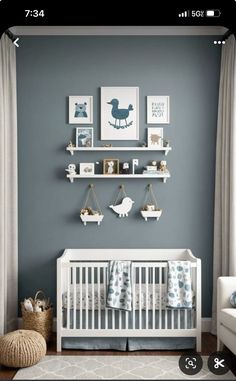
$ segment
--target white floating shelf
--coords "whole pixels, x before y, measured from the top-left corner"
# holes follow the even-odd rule
[[[167,180],[167,178],[171,178],[170,173],[166,173],[164,174],[152,174],[154,175],[148,174],[135,174],[121,175],[123,174],[111,175],[98,174],[92,175],[78,175],[80,174],[74,175],[69,175],[68,173],[67,177],[70,181],[72,184],[74,181],[74,179],[85,179],[92,178],[103,179],[120,178],[124,179],[137,178],[151,178],[162,179],[165,184]]]
[[[74,156],[74,152],[80,151],[83,152],[100,151],[104,152],[117,151],[142,151],[144,152],[149,151],[156,152],[160,151],[165,152],[165,154],[166,156],[170,150],[171,152],[172,148],[173,147],[148,148],[150,147],[78,147],[80,148],[74,147],[66,147],[66,150],[70,152],[72,156],[73,154]]]

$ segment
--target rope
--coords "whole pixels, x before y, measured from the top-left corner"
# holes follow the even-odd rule
[[[90,195],[91,189],[92,188],[89,188],[85,202],[84,207],[84,209],[87,207]]]
[[[117,205],[117,202],[119,198],[120,194],[120,193],[124,193],[123,194],[126,198],[127,195],[126,194],[124,185],[122,184],[120,187],[117,197],[115,201],[114,205]]]
[[[153,201],[157,210],[157,201],[155,196],[153,192],[152,185],[153,184],[148,184],[147,188],[148,188],[144,202],[144,207],[147,202],[148,200],[149,199],[152,203]]]
[[[96,204],[99,212],[101,215],[102,213],[99,202],[98,201],[96,194],[93,188],[92,189],[92,193]]]
[[[88,206],[88,202],[91,195],[91,191],[92,193],[92,195],[94,199],[96,207],[97,207],[100,214],[102,214],[102,213],[99,202],[98,201],[96,194],[94,190],[95,187],[94,184],[89,184],[89,188],[85,203],[84,205],[84,209]]]

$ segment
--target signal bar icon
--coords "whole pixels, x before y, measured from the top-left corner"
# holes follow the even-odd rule
[[[189,17],[189,11],[187,11],[189,10],[185,11],[181,13],[178,14],[178,17]]]

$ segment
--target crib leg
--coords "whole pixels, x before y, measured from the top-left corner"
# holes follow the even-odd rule
[[[198,335],[197,333],[196,342],[196,350],[197,352],[201,352],[201,331]]]
[[[57,352],[61,352],[62,348],[61,347],[61,335],[59,334],[57,334]]]

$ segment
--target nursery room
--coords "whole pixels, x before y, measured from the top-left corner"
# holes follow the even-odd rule
[[[0,204],[0,379],[174,379],[178,378],[235,379],[236,339],[236,203],[235,68],[235,36],[226,27],[214,26],[150,27],[146,26],[102,27],[15,26],[5,31],[0,38],[0,169],[1,177]]]

